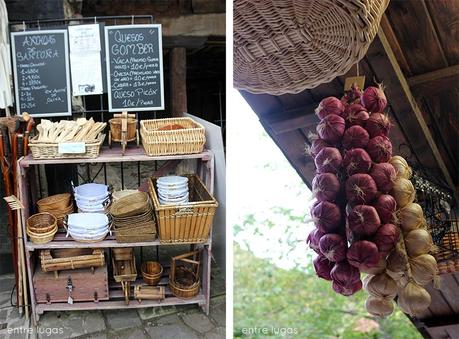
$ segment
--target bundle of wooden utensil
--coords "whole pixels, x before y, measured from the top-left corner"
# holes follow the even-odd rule
[[[62,120],[58,122],[51,122],[50,120],[42,119],[40,124],[37,127],[38,135],[30,141],[33,143],[40,143],[47,142],[51,143],[72,142],[91,142],[96,141],[105,128],[108,123],[95,122],[93,118],[88,119],[80,118],[75,121],[71,120]]]

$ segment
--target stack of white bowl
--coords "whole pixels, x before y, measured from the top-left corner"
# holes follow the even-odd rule
[[[169,205],[181,204],[185,204],[189,202],[189,197],[188,178],[181,176],[165,176],[157,179],[157,187],[160,204]]]
[[[86,213],[106,213],[106,206],[108,206],[111,198],[108,186],[101,184],[91,183],[87,183],[74,188],[74,194],[76,202],[79,212]]]
[[[74,213],[68,215],[66,223],[67,233],[67,237],[70,235],[74,240],[82,242],[95,242],[103,240],[106,236],[109,231],[109,220],[106,214],[102,213]]]

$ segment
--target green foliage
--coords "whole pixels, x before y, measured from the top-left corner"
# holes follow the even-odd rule
[[[365,311],[364,302],[366,297],[365,293],[361,291],[350,297],[344,297],[337,294],[332,290],[330,282],[317,278],[312,268],[310,258],[305,259],[310,263],[305,265],[306,269],[298,269],[284,270],[273,265],[269,261],[257,258],[249,251],[244,250],[235,243],[234,248],[234,336],[242,338],[249,337],[257,338],[262,337],[283,338],[287,337],[315,339],[332,338],[398,338],[414,339],[422,338],[406,316],[397,309],[390,317],[381,320],[371,316]],[[296,330],[296,334],[281,334],[277,332],[281,328],[291,333]],[[245,335],[251,328],[253,335]],[[254,334],[255,328],[259,330]],[[365,328],[360,331],[359,327]],[[264,329],[265,333],[260,332]]]

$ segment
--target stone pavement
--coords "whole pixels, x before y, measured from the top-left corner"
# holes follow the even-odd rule
[[[223,279],[217,268],[212,270],[210,315],[206,316],[198,305],[169,306],[132,310],[88,311],[60,312],[46,312],[40,318],[38,329],[31,328],[24,318],[20,318],[16,308],[10,306],[11,289],[14,283],[14,277],[10,275],[0,276],[0,338],[28,339],[59,338],[100,339],[108,338],[131,339],[154,339],[158,338],[191,339],[199,338],[214,339],[225,338],[226,326],[225,322],[226,316],[225,288]]]

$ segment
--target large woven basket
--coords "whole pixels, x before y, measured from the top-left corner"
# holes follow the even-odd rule
[[[59,143],[55,142],[39,142],[37,137],[31,139],[29,143],[29,147],[31,151],[32,157],[35,159],[62,159],[85,158],[95,158],[99,156],[100,150],[105,138],[105,134],[101,134],[96,142],[85,143],[85,153],[71,154],[63,154],[58,152],[59,148]]]
[[[170,155],[191,154],[202,152],[206,141],[205,134],[205,130],[203,126],[189,118],[173,118],[146,120],[142,120],[140,131],[142,139],[142,144],[148,156]],[[178,125],[183,127],[182,129],[160,130],[164,127]]]
[[[208,240],[211,227],[218,203],[197,175],[187,175],[190,195],[190,202],[182,205],[162,205],[159,201],[156,184],[157,178],[150,178],[148,181],[150,195],[153,202],[159,236],[160,243],[200,243]]]
[[[377,33],[381,18],[390,0],[309,0],[305,1],[293,0],[274,1],[270,0],[234,0],[234,86],[239,89],[243,89],[253,93],[269,93],[275,95],[294,93],[326,83],[338,76],[345,74],[355,63],[362,59]]]

